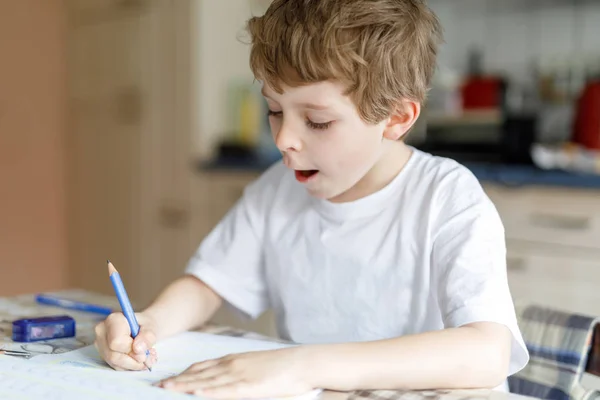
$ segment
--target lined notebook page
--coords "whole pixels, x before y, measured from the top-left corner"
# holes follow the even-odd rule
[[[255,351],[283,348],[289,345],[267,341],[231,337],[195,332],[186,332],[160,342],[156,347],[159,358],[159,362],[149,371],[138,371],[134,372],[114,371],[102,360],[94,346],[89,346],[73,351],[57,355],[43,355],[35,357],[30,360],[15,360],[14,365],[20,368],[19,364],[25,363],[28,368],[37,371],[46,369],[62,371],[72,376],[63,383],[73,382],[76,386],[82,384],[84,388],[88,388],[87,381],[91,375],[97,384],[105,382],[115,385],[121,385],[136,389],[132,392],[141,397],[139,387],[146,389],[154,396],[165,396],[165,391],[161,389],[152,387],[151,384],[167,377],[178,374],[194,363],[224,356],[228,354]],[[316,390],[291,399],[295,400],[309,400],[318,396],[321,391]],[[107,398],[114,398],[115,393],[121,395],[121,389],[115,386],[114,391],[106,392],[106,388],[101,390],[111,395]],[[19,384],[25,385],[27,379],[24,375],[20,375]],[[79,378],[84,379],[85,383],[80,383]],[[152,398],[166,398],[164,397],[148,397]]]
[[[189,399],[190,397],[184,394],[170,393],[138,380],[128,378],[124,376],[102,374],[90,369],[84,369],[58,365],[48,365],[14,357],[6,356],[0,356],[0,399],[26,399],[65,400],[88,399],[92,400],[107,399],[130,399],[142,398],[147,400],[172,399]]]

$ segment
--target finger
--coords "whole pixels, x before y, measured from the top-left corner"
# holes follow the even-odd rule
[[[137,361],[131,357],[129,355],[117,352],[110,352],[106,358],[107,363],[112,367],[117,370],[141,371],[146,369],[146,366],[141,362]]]
[[[145,327],[141,326],[138,334],[133,342],[133,351],[136,353],[143,354],[154,346],[156,342],[156,335],[152,330]]]
[[[100,337],[104,337],[106,333],[106,326],[104,320],[96,325],[94,329],[96,337],[96,338]]]
[[[240,381],[238,378],[228,374],[222,374],[206,379],[200,380],[178,381],[173,381],[161,386],[164,388],[171,391],[186,393],[196,393],[203,392],[209,388],[221,387],[227,385],[233,385]]]
[[[166,381],[177,383],[182,382],[187,382],[195,380],[200,381],[207,381],[216,377],[221,376],[232,375],[228,369],[224,367],[217,367],[206,369],[199,372],[193,373],[183,373],[177,376],[171,378]]]
[[[122,313],[113,313],[106,318],[105,322],[106,338],[108,346],[111,351],[128,354],[132,349],[133,340],[131,337],[131,332],[127,321]]]
[[[94,344],[98,351],[100,355],[110,367],[116,370],[122,371],[127,370],[137,370],[144,369],[143,363],[138,363],[137,361],[125,354],[120,353],[111,351],[108,346],[106,342],[106,336],[100,335],[96,337]],[[138,368],[140,364],[143,368]]]
[[[158,357],[156,353],[156,350],[152,349],[144,353],[140,354],[132,352],[128,354],[129,356],[138,362],[145,363],[150,367],[155,364],[158,359]]]
[[[150,349],[150,354],[147,359],[146,362],[150,367],[155,364],[156,364],[158,360],[158,356],[156,350],[154,349]]]
[[[151,349],[141,353],[137,353],[133,351],[129,352],[128,355],[134,359],[139,362],[149,362],[152,358],[156,358],[156,351],[155,349]]]
[[[193,364],[185,370],[179,375],[181,375],[189,373],[195,373],[211,368],[213,368],[220,364],[221,360],[222,359],[212,359],[206,361],[200,362]]]
[[[148,358],[144,361],[147,366],[150,367],[151,367],[157,363],[157,359],[156,355],[151,354]]]
[[[99,353],[102,358],[108,365],[114,369],[119,370],[123,370],[118,365],[114,365],[110,362],[109,361],[110,354],[112,353],[108,346],[106,342],[106,337],[101,335],[102,336],[97,336],[95,341],[94,344]]]
[[[146,362],[147,364],[151,358],[151,357],[149,352],[145,353],[136,353],[132,351],[133,352],[128,353],[128,357],[129,356],[138,362],[142,363]]]
[[[105,326],[103,322],[98,324],[95,327],[95,338],[94,345],[102,357],[103,352],[104,353],[107,348],[106,343],[105,330]]]
[[[226,374],[227,370],[224,368],[217,365],[212,368],[207,368],[202,370],[198,373],[194,368],[198,366],[195,364],[178,375],[165,379],[158,383],[159,386],[165,387],[173,385],[174,383],[187,382],[214,377],[219,375]]]

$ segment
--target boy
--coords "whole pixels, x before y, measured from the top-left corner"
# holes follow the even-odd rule
[[[280,336],[302,344],[291,349],[237,355],[195,364],[182,374],[161,383],[162,388],[217,398],[272,397],[299,394],[314,388],[341,390],[367,389],[506,388],[506,377],[522,368],[529,358],[518,328],[506,277],[504,231],[497,212],[472,174],[454,161],[425,154],[404,144],[402,140],[418,118],[434,68],[442,28],[423,0],[275,0],[264,16],[250,19],[248,27],[252,40],[250,64],[268,103],[272,134],[283,158],[246,189],[242,198],[202,243],[183,277],[170,285],[149,308],[139,314],[140,335],[132,342],[124,316],[115,313],[97,327],[97,348],[110,365],[116,369],[139,370],[157,361],[154,349],[147,361],[144,351],[163,338],[204,324],[224,301],[255,318],[268,308],[274,309]]]

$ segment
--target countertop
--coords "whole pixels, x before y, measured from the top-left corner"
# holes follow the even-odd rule
[[[34,356],[40,354],[58,354],[92,344],[94,340],[94,327],[100,318],[96,315],[80,312],[76,312],[38,304],[34,300],[34,296],[27,295],[8,298],[0,298],[0,320],[2,324],[0,331],[0,347],[7,349],[27,352]],[[356,400],[360,399],[371,400],[477,400],[486,399],[509,400],[526,400],[532,398],[504,392],[485,390],[436,390],[422,391],[400,390],[371,390],[367,391],[345,392],[324,391],[320,396],[320,400]],[[52,315],[57,313],[68,314],[75,318],[77,325],[77,337],[30,344],[20,344],[11,342],[10,321],[15,319],[32,316]],[[57,294],[83,301],[114,307],[115,299],[109,296],[104,296],[79,290],[62,292]],[[273,338],[269,338],[250,332],[241,331],[220,326],[207,326],[202,329],[203,332],[231,336],[245,337],[266,340],[278,340]]]
[[[531,165],[516,165],[493,163],[465,162],[463,163],[482,182],[495,183],[512,187],[525,186],[548,186],[590,189],[600,189],[600,175],[567,172],[559,170],[544,170]],[[264,161],[248,159],[244,160],[232,158],[219,160],[212,162],[199,164],[199,169],[203,171],[243,171],[260,173],[269,167],[273,161]]]
[[[566,187],[588,189],[600,189],[600,175],[577,173],[558,170],[544,170],[531,165],[512,165],[496,164],[474,163],[464,163],[480,181],[502,184],[508,186],[549,186]]]

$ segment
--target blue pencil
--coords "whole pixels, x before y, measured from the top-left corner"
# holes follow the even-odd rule
[[[77,301],[69,299],[51,295],[40,293],[35,296],[35,301],[42,304],[53,306],[80,311],[100,314],[106,316],[110,315],[113,311],[111,308],[99,305]]]
[[[123,313],[129,324],[132,338],[135,338],[139,333],[140,328],[138,323],[132,306],[119,274],[111,262],[107,260],[109,275],[111,281]],[[144,364],[149,371],[152,369],[144,362]],[[149,350],[146,350],[146,356],[149,356]]]

